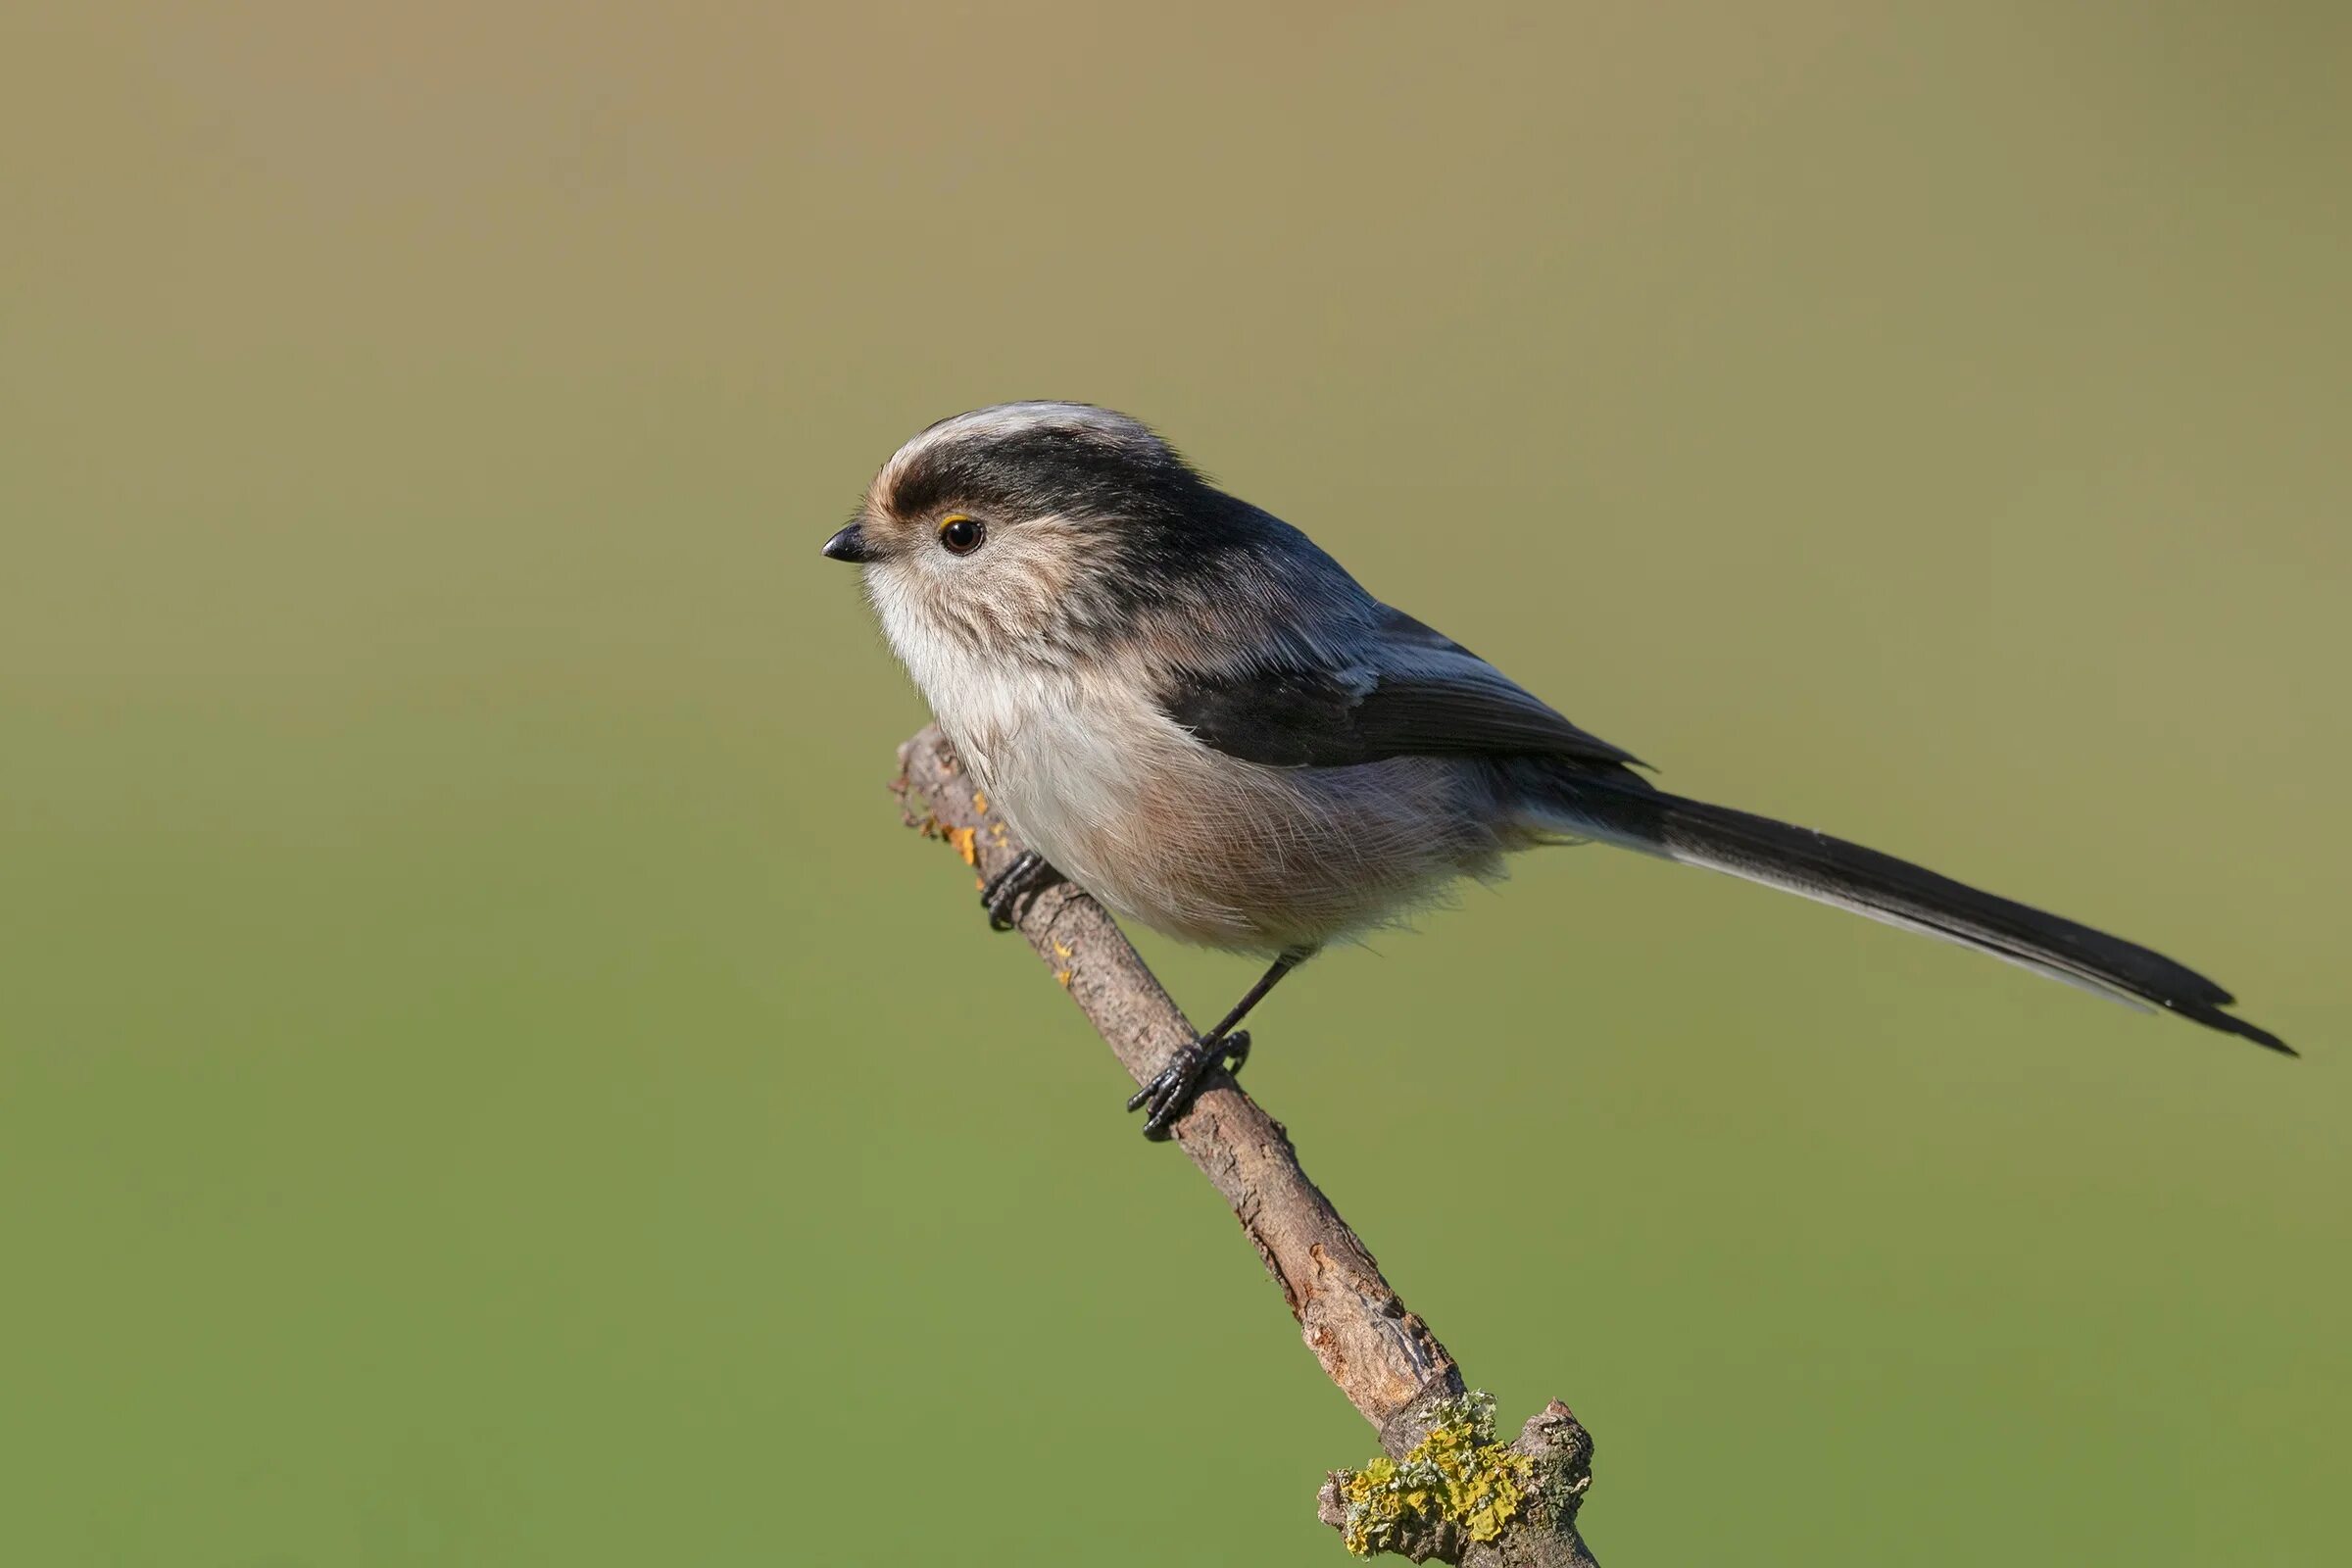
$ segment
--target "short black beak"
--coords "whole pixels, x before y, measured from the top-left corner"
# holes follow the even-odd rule
[[[823,545],[822,554],[828,559],[855,564],[867,563],[871,558],[859,524],[854,523],[839,530]]]

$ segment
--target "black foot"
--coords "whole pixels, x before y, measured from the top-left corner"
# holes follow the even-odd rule
[[[1023,905],[1048,888],[1064,879],[1035,851],[1025,851],[986,885],[981,894],[981,903],[988,913],[990,929],[1000,932],[1014,930]]]
[[[1196,1040],[1178,1051],[1164,1068],[1126,1102],[1127,1110],[1149,1109],[1143,1135],[1152,1141],[1166,1141],[1174,1124],[1188,1111],[1205,1080],[1220,1067],[1237,1076],[1250,1055],[1250,1040],[1248,1030],[1238,1030],[1220,1040]]]

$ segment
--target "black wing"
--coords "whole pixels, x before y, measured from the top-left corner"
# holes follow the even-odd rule
[[[1276,766],[1346,766],[1404,756],[1545,755],[1615,766],[1639,762],[1631,754],[1582,730],[1475,656],[1400,612],[1389,612],[1385,649],[1397,655],[1390,667],[1318,668],[1298,662],[1243,672],[1180,672],[1160,695],[1164,710],[1204,744],[1242,760]]]

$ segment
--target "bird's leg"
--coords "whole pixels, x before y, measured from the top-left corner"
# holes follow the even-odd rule
[[[990,929],[1000,932],[1014,930],[1021,906],[1048,888],[1065,879],[1035,851],[1023,851],[1015,859],[987,883],[981,894],[981,903],[988,913]]]
[[[1178,1050],[1161,1071],[1127,1101],[1128,1111],[1149,1108],[1144,1135],[1154,1142],[1168,1139],[1173,1124],[1187,1112],[1208,1075],[1222,1066],[1237,1076],[1250,1053],[1250,1036],[1236,1026],[1290,971],[1310,955],[1302,950],[1283,953],[1213,1029]]]

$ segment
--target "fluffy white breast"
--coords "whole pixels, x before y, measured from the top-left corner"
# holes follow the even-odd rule
[[[964,762],[1022,837],[1057,866],[1082,882],[1101,869],[1102,838],[1120,835],[1171,739],[1187,741],[1135,685],[993,652],[974,651],[917,600],[922,586],[877,572],[871,589],[888,639]]]

